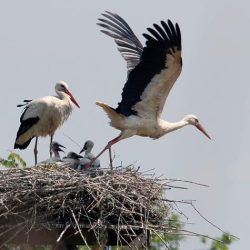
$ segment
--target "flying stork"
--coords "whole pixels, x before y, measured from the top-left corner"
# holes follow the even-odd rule
[[[123,139],[136,135],[157,139],[166,134],[181,128],[187,125],[193,125],[202,132],[210,139],[210,137],[200,123],[197,117],[193,115],[187,115],[178,122],[169,122],[160,118],[166,99],[171,89],[181,72],[182,67],[181,48],[181,32],[178,24],[173,24],[169,19],[167,22],[161,21],[160,25],[154,23],[152,28],[147,28],[148,33],[142,35],[146,38],[146,44],[144,48],[127,23],[119,15],[109,12],[102,14],[106,19],[100,19],[98,25],[106,29],[101,31],[114,39],[121,54],[127,62],[127,72],[128,70],[127,80],[124,86],[122,94],[122,99],[118,104],[118,108],[113,108],[102,102],[96,102],[96,104],[104,109],[110,119],[110,125],[115,128],[121,131],[119,135],[110,141],[97,157],[99,157],[105,150],[110,149],[112,145]]]
[[[38,152],[37,148],[38,138],[40,136],[46,137],[44,136],[50,135],[50,146],[52,142],[54,134],[57,128],[63,124],[67,120],[73,109],[73,103],[79,108],[81,108],[69,90],[67,83],[63,81],[59,81],[55,86],[55,91],[57,94],[57,96],[47,96],[36,99],[31,101],[29,99],[24,105],[25,107],[20,119],[21,124],[18,130],[14,146],[15,149],[25,149],[29,145],[31,141],[34,137],[36,138],[35,143],[34,152],[35,160],[35,164],[37,164],[37,156]],[[50,156],[52,156],[51,145],[50,147]]]

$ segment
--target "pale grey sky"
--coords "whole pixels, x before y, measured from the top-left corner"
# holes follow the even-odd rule
[[[107,10],[118,13],[127,21],[143,43],[142,33],[155,22],[168,19],[179,23],[183,40],[183,70],[168,98],[163,114],[163,118],[173,121],[181,119],[185,114],[196,114],[213,139],[210,141],[192,127],[188,127],[154,141],[147,138],[134,137],[123,141],[114,146],[117,165],[122,161],[124,165],[135,162],[144,170],[155,168],[156,173],[171,178],[187,179],[208,184],[210,188],[191,186],[188,191],[168,191],[169,198],[196,200],[196,206],[205,216],[223,229],[241,237],[240,241],[232,245],[231,250],[247,249],[249,245],[250,222],[249,215],[250,203],[248,194],[250,186],[250,166],[249,142],[250,114],[249,61],[250,27],[249,2],[244,0],[234,1],[229,0],[213,1],[204,0],[174,1],[87,1],[69,1],[63,0],[45,1],[22,0],[24,1],[2,1],[0,12],[0,76],[1,88],[0,113],[2,114],[0,135],[1,141],[0,156],[5,157],[13,147],[22,109],[15,107],[24,99],[35,98],[54,93],[54,85],[59,80],[66,80],[82,109],[76,109],[62,128],[56,132],[55,138],[70,150],[79,151],[78,147],[67,138],[64,133],[82,145],[87,138],[95,141],[95,153],[99,152],[109,140],[120,133],[108,125],[108,119],[101,109],[93,103],[98,99],[115,107],[121,96],[121,91],[126,80],[126,66],[113,41],[101,33],[96,25],[97,19],[103,11]],[[189,217],[187,229],[217,237],[221,233],[206,223],[187,205],[181,208]],[[48,158],[48,150],[49,138],[39,140],[39,161]],[[34,142],[24,151],[18,151],[29,164],[34,162],[33,152]],[[198,239],[192,238],[182,245],[182,249],[201,249]],[[100,158],[103,165],[109,161],[107,153]]]

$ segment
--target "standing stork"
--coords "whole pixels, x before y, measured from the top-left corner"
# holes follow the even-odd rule
[[[101,31],[109,36],[114,38],[119,50],[127,63],[128,76],[122,92],[122,100],[118,103],[118,107],[115,109],[102,102],[96,102],[96,104],[104,109],[111,121],[109,125],[121,131],[118,137],[112,139],[100,153],[97,157],[99,157],[105,150],[110,149],[112,145],[123,139],[136,135],[157,139],[166,134],[181,128],[187,125],[193,125],[202,132],[210,139],[210,137],[199,122],[198,118],[193,115],[187,115],[178,122],[169,122],[160,118],[166,99],[171,89],[181,72],[182,67],[181,48],[181,32],[178,24],[173,24],[169,19],[167,22],[161,21],[161,25],[153,24],[153,28],[148,28],[148,34],[142,34],[146,39],[146,45],[144,48],[127,23],[118,15],[110,12],[109,12],[102,14],[106,19],[99,19],[100,23],[97,24],[106,29]]]
[[[40,136],[44,136],[50,135],[50,145],[51,145],[55,131],[60,126],[67,120],[73,109],[73,103],[80,108],[77,102],[69,90],[67,83],[63,81],[59,81],[55,86],[55,91],[57,94],[57,96],[47,96],[36,99],[29,102],[26,102],[25,107],[20,119],[21,124],[18,130],[14,146],[14,148],[23,149],[27,148],[31,141],[34,137],[36,138],[34,150],[35,160],[35,164],[37,164],[37,156],[38,152],[37,148],[38,138]],[[52,154],[51,147],[50,147],[50,158]]]

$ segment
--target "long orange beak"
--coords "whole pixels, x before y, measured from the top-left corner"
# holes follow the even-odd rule
[[[81,107],[79,105],[69,90],[66,89],[65,92],[69,95],[72,102],[79,108]]]
[[[211,139],[211,138],[203,127],[200,123],[198,123],[195,125],[197,129],[201,131],[204,135],[210,139]]]

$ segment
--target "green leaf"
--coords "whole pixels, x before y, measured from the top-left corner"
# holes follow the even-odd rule
[[[6,159],[0,158],[0,165],[7,167],[26,167],[27,164],[26,163],[20,155],[14,152],[11,152],[8,156],[7,161]]]

